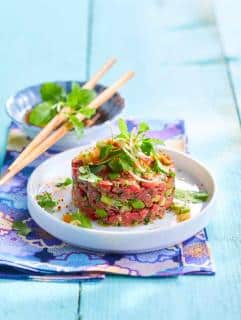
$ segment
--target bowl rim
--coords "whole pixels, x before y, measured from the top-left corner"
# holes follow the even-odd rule
[[[125,230],[121,231],[117,230],[110,230],[83,228],[74,225],[68,224],[52,215],[38,205],[31,191],[32,186],[34,177],[36,170],[40,169],[45,166],[47,161],[54,159],[60,155],[68,152],[70,153],[76,150],[76,154],[82,150],[87,149],[93,145],[93,143],[78,147],[69,149],[54,156],[46,160],[36,168],[32,173],[28,180],[27,187],[27,202],[31,201],[31,203],[35,208],[39,214],[48,216],[46,218],[58,224],[63,225],[70,230],[77,230],[86,234],[92,233],[101,235],[102,234],[114,236],[115,235],[119,237],[126,235],[147,234],[152,234],[157,232],[161,228],[134,230]],[[181,230],[186,226],[199,218],[207,213],[213,206],[216,200],[217,194],[217,187],[215,179],[208,167],[198,160],[194,159],[189,155],[183,152],[178,151],[173,149],[160,146],[160,150],[161,149],[167,152],[171,152],[185,158],[189,161],[193,162],[200,167],[209,177],[213,191],[211,197],[206,206],[201,209],[197,215],[190,219],[174,225],[163,228],[160,230],[164,232],[175,230]]]
[[[58,83],[76,82],[80,84],[85,84],[86,82],[87,81],[73,80],[56,80],[52,81],[45,81],[32,85],[25,87],[24,88],[19,90],[13,94],[9,96],[5,102],[5,108],[6,112],[10,119],[20,127],[23,127],[28,128],[35,132],[36,134],[42,130],[42,128],[35,126],[24,121],[20,121],[14,117],[14,114],[11,109],[11,104],[14,103],[14,100],[19,93],[28,89],[34,88],[36,89],[40,87],[43,84],[47,82]],[[122,96],[118,90],[116,93],[123,101],[123,106],[118,114],[114,115],[112,118],[105,121],[99,124],[94,125],[93,127],[85,128],[85,133],[87,133],[91,131],[94,131],[94,129],[101,129],[101,127],[116,120],[122,114],[123,114],[125,106],[126,106],[125,100]],[[108,86],[101,83],[97,83],[96,86],[100,86],[106,88],[108,88]],[[67,134],[71,134],[71,131],[67,133]]]

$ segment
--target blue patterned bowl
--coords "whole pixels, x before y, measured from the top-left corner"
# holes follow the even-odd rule
[[[113,97],[99,108],[101,116],[93,127],[86,128],[82,137],[78,139],[73,131],[70,132],[63,138],[55,144],[55,148],[62,150],[78,146],[87,144],[93,141],[107,137],[110,133],[109,123],[115,120],[121,113],[125,105],[124,100],[117,92]],[[37,85],[31,86],[19,91],[15,96],[9,97],[6,103],[6,109],[9,116],[15,124],[16,124],[25,132],[28,137],[33,138],[41,129],[41,128],[28,124],[25,119],[27,112],[37,104],[41,102],[40,91],[41,84]],[[71,90],[72,81],[55,81],[60,85],[68,92]],[[95,88],[97,95],[107,88],[99,84]],[[78,83],[81,87],[85,82],[73,81]]]

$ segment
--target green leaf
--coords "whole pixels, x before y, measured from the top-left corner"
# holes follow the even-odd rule
[[[76,134],[79,139],[83,134],[84,130],[84,125],[82,121],[77,118],[78,117],[74,115],[70,115],[69,117],[69,121],[73,126]]]
[[[176,199],[189,202],[194,203],[204,202],[207,201],[209,196],[207,192],[201,191],[203,192],[195,191],[177,189],[175,191],[175,197]]]
[[[67,178],[62,182],[56,184],[56,187],[60,188],[64,188],[69,185],[71,185],[73,181],[72,180],[72,179],[68,177],[69,178]]]
[[[78,210],[77,212],[72,213],[72,222],[77,221],[78,221],[78,226],[85,228],[92,228],[92,224],[90,219],[83,213]]]
[[[56,109],[52,108],[52,106],[53,106],[51,102],[43,102],[34,107],[31,111],[28,119],[30,124],[41,127],[45,126],[57,113]]]
[[[19,234],[23,236],[26,236],[32,231],[31,228],[30,228],[22,221],[14,221],[12,225],[13,230],[14,230]]]
[[[121,165],[123,170],[126,171],[131,170],[133,167],[133,162],[132,160],[128,155],[123,153],[123,155],[122,153],[119,157],[119,162]]]
[[[63,88],[59,85],[55,83],[50,82],[46,82],[48,83],[45,83],[41,86],[40,91],[41,97],[43,101],[51,101],[54,103],[58,102],[61,100],[63,100],[63,97],[65,93]]]
[[[110,180],[114,180],[120,177],[120,174],[119,173],[111,172],[113,173],[109,173],[108,176]]]
[[[78,113],[80,113],[85,116],[85,117],[89,119],[90,118],[94,115],[95,115],[96,111],[96,109],[92,108],[87,107],[89,106],[84,106],[85,107],[81,107],[79,110],[78,108]]]
[[[148,124],[144,122],[141,122],[138,127],[138,134],[143,133],[150,130],[150,128]]]
[[[155,161],[154,168],[153,168],[156,172],[163,173],[169,175],[170,171],[168,167],[164,166],[157,158]]]
[[[108,157],[111,152],[113,148],[113,146],[108,144],[105,145],[100,148],[100,159],[102,160]]]
[[[49,192],[45,192],[41,194],[38,194],[36,197],[36,199],[40,207],[44,208],[45,210],[49,210],[51,211],[57,206],[58,202],[54,200],[53,200],[52,196]]]
[[[122,166],[119,160],[114,158],[113,160],[112,158],[112,160],[108,162],[108,165],[113,172],[114,173],[118,173],[122,171]]]
[[[140,147],[141,147],[142,152],[149,156],[153,150],[154,148],[153,144],[147,139],[144,139],[142,142]]]
[[[79,167],[79,180],[86,181],[90,182],[91,183],[95,183],[93,184],[97,183],[103,179],[97,176],[93,173],[91,171],[89,166],[81,166],[83,167]]]
[[[101,218],[103,218],[107,216],[108,215],[106,211],[107,210],[97,208],[96,211],[96,215]]]
[[[71,108],[78,109],[88,106],[92,100],[96,97],[96,95],[95,91],[87,89],[81,88],[77,83],[73,83],[71,92],[67,95],[67,105],[71,107]]]
[[[119,129],[120,131],[121,137],[128,138],[129,138],[129,134],[127,125],[125,120],[123,119],[119,119],[118,122]]]
[[[100,173],[105,167],[106,169],[106,165],[102,164],[98,165],[93,165],[89,166],[91,172],[94,174]]]
[[[144,202],[138,199],[133,199],[130,201],[133,208],[138,209],[143,209],[145,206]]]

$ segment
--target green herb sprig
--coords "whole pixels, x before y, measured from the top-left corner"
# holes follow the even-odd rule
[[[84,123],[78,119],[77,115],[82,115],[86,118],[91,118],[96,112],[96,110],[88,107],[90,103],[96,96],[95,91],[87,89],[81,88],[77,83],[73,83],[71,90],[68,94],[63,87],[56,83],[48,82],[43,84],[40,88],[40,94],[42,102],[35,106],[31,111],[28,118],[30,124],[41,127],[44,127],[50,120],[54,118],[57,113],[65,107],[70,108],[70,114],[67,114],[69,122],[72,124],[77,135],[79,138],[83,133]]]
[[[52,196],[49,192],[45,192],[41,194],[38,194],[36,197],[36,199],[37,201],[40,207],[41,207],[48,211],[53,211],[56,206],[57,206],[58,202],[52,198]]]
[[[14,221],[12,225],[13,230],[15,230],[19,235],[26,236],[32,231],[31,228],[29,228],[25,222],[18,220],[19,221]]]

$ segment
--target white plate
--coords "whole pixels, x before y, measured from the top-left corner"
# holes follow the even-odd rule
[[[209,195],[209,200],[202,204],[192,205],[191,218],[185,222],[178,223],[174,214],[170,212],[165,215],[163,219],[158,219],[153,223],[146,225],[130,227],[105,227],[94,223],[91,229],[82,228],[60,221],[64,210],[51,214],[47,212],[38,205],[35,198],[37,194],[44,190],[53,188],[55,193],[55,197],[63,196],[66,203],[69,204],[71,200],[71,187],[67,187],[65,191],[56,191],[54,184],[62,178],[71,177],[71,160],[81,151],[87,146],[72,149],[54,156],[47,160],[34,170],[29,180],[27,188],[28,200],[28,208],[32,217],[41,227],[54,236],[68,243],[85,248],[102,251],[117,252],[143,252],[168,247],[179,243],[187,239],[205,227],[214,213],[213,205],[216,191],[214,179],[205,166],[183,153],[168,149],[166,150],[174,160],[177,171],[177,184],[181,184],[186,188],[196,190],[200,188],[206,190]]]

